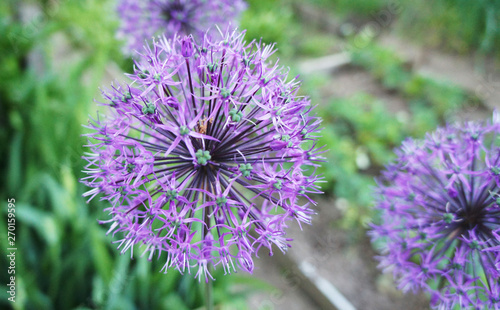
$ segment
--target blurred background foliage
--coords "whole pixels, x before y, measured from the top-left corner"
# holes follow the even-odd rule
[[[499,8],[500,4],[499,0],[480,0],[476,1],[458,0],[415,1],[405,0],[309,0],[317,5],[329,8],[342,18],[347,19],[367,20],[381,13],[385,14],[396,11],[399,16],[396,21],[396,27],[403,37],[410,37],[430,46],[443,48],[450,51],[462,53],[473,52],[479,52],[493,55],[500,47],[500,30],[499,26],[500,14]]]
[[[99,97],[98,86],[109,84],[113,68],[130,73],[131,61],[122,57],[120,51],[121,43],[114,38],[118,22],[114,12],[115,1],[103,0],[5,0],[0,3],[0,159],[0,197],[5,207],[7,198],[16,198],[17,303],[7,303],[6,285],[0,292],[0,307],[22,309],[194,309],[203,307],[203,295],[197,281],[173,271],[166,275],[159,273],[161,262],[149,262],[136,253],[132,261],[128,255],[119,256],[111,237],[105,235],[106,228],[98,225],[104,204],[95,200],[87,204],[81,195],[87,190],[78,181],[82,174],[85,138],[83,125],[97,109],[93,99]],[[363,92],[348,97],[326,98],[319,91],[325,84],[324,76],[305,76],[302,93],[310,95],[319,115],[324,118],[324,129],[320,143],[327,145],[326,162],[320,170],[324,175],[323,191],[343,206],[344,216],[340,224],[346,229],[360,232],[370,218],[371,192],[376,174],[393,156],[392,150],[407,136],[420,137],[446,121],[450,112],[479,100],[461,88],[414,72],[394,52],[369,40],[363,47],[349,51],[352,63],[369,73],[386,89],[400,94],[408,103],[409,110],[405,117],[390,112],[378,98]],[[416,38],[420,42],[455,52],[494,55],[500,45],[498,1],[443,0],[428,2],[397,1],[401,9],[394,27],[405,36]],[[351,31],[347,37],[325,31],[303,21],[300,12],[303,1],[267,0],[249,0],[249,10],[243,14],[241,29],[247,29],[247,38],[260,38],[269,43],[276,42],[283,64],[294,66],[298,59],[321,56],[340,51],[341,46],[359,38]],[[269,287],[250,276],[216,274],[215,301],[220,309],[245,309],[248,292]],[[394,3],[387,0],[308,0],[307,4],[333,15],[341,22],[347,20],[367,20]],[[0,223],[1,247],[1,266],[6,266],[7,208],[2,206]],[[7,284],[7,272],[1,271],[1,285]]]

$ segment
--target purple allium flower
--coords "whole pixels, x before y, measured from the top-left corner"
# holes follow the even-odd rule
[[[196,39],[203,38],[204,34],[208,31],[212,34],[217,34],[217,26],[224,30],[230,24],[237,26],[237,20],[242,12],[246,7],[244,0],[120,0],[117,8],[121,21],[121,25],[118,36],[127,39],[127,53],[134,53],[134,50],[141,50],[145,40],[149,40],[156,35],[164,35],[168,38],[172,38],[176,33],[182,35],[193,35]]]
[[[226,274],[235,271],[237,266],[250,273],[254,269],[253,257],[263,245],[273,253],[273,243],[283,252],[290,246],[285,230],[290,220],[309,224],[312,216],[310,193],[319,193],[315,173],[322,151],[315,146],[320,119],[310,115],[311,105],[307,98],[298,95],[299,83],[295,78],[287,82],[287,71],[267,59],[274,53],[273,47],[254,41],[246,44],[243,32],[226,32],[220,40],[211,41],[206,38],[198,45],[189,37],[168,40],[163,37],[149,46],[137,61],[129,85],[115,86],[103,93],[109,112],[105,118],[91,121],[88,127],[93,131],[89,136],[91,152],[84,157],[89,162],[83,182],[93,188],[84,195],[91,198],[99,194],[112,205],[106,210],[112,218],[101,223],[111,223],[109,231],[122,236],[118,246],[123,253],[140,243],[150,259],[162,256],[165,263],[163,270],[175,268],[182,272],[197,268],[196,277],[212,278],[206,266],[222,267]]]
[[[387,271],[392,271],[398,282],[398,287],[404,291],[426,291],[430,293],[432,306],[441,309],[500,309],[500,142],[500,126],[498,120],[499,115],[495,113],[492,122],[469,122],[441,128],[430,134],[422,141],[407,139],[396,152],[398,158],[387,167],[379,181],[376,208],[380,213],[380,225],[373,225],[371,233],[373,243],[383,244],[380,267]]]

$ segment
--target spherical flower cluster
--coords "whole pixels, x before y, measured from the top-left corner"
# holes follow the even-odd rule
[[[224,30],[230,23],[234,27],[238,25],[237,20],[242,12],[246,7],[244,0],[133,0],[120,0],[117,8],[119,16],[121,20],[121,25],[118,33],[119,37],[125,38],[127,42],[126,52],[133,55],[135,50],[140,51],[146,40],[150,40],[154,35],[164,35],[168,38],[172,38],[174,34],[187,35],[192,35],[197,39],[202,38],[207,31],[215,35],[217,34],[217,26]]]
[[[161,38],[148,47],[136,62],[134,73],[129,75],[132,83],[102,92],[110,112],[105,117],[90,122],[89,146],[92,151],[84,156],[88,162],[84,183],[93,188],[84,195],[91,198],[99,194],[110,203],[109,212],[111,219],[102,222],[111,224],[109,231],[120,235],[119,247],[123,253],[140,243],[150,259],[163,256],[165,273],[171,267],[183,272],[196,268],[196,277],[212,278],[208,266],[222,267],[226,274],[235,271],[237,266],[251,273],[254,267],[253,258],[262,246],[273,252],[273,243],[283,252],[290,246],[285,230],[290,220],[310,224],[312,214],[310,193],[320,193],[316,183],[320,178],[314,174],[323,150],[315,146],[320,119],[310,115],[311,107],[309,99],[298,95],[299,83],[295,78],[287,82],[287,71],[267,59],[274,53],[273,47],[254,41],[246,44],[243,33],[235,31],[223,34],[221,40],[211,41],[206,37],[199,45],[190,37],[167,39]]]
[[[499,115],[495,114],[492,122],[469,122],[441,128],[430,134],[422,141],[407,139],[396,152],[398,158],[387,167],[379,181],[376,207],[381,216],[379,225],[374,225],[370,233],[375,244],[383,245],[379,266],[387,271],[391,270],[397,279],[399,288],[406,292],[423,290],[431,293],[431,306],[440,309],[500,309],[500,134]]]

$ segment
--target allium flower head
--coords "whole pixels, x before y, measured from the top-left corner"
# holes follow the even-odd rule
[[[374,242],[384,244],[379,265],[386,270],[392,270],[402,291],[430,291],[432,306],[441,309],[500,309],[500,127],[496,113],[492,122],[469,122],[441,128],[430,134],[422,141],[406,140],[396,152],[398,158],[387,167],[379,181],[376,207],[381,213],[381,225],[374,225],[370,233]]]
[[[207,31],[213,34],[217,34],[217,26],[224,30],[231,23],[234,28],[238,24],[237,20],[246,6],[244,0],[120,0],[117,8],[121,21],[121,26],[119,32],[119,36],[127,39],[127,52],[132,54],[134,50],[141,50],[145,40],[149,40],[156,35],[164,35],[168,38],[172,38],[175,34],[186,35],[192,35],[197,39],[201,39]]]
[[[100,193],[112,205],[105,210],[111,215],[109,231],[122,236],[118,246],[124,253],[136,244],[142,245],[149,258],[162,257],[165,262],[164,269],[175,268],[182,272],[197,267],[196,277],[210,278],[207,265],[221,266],[227,274],[238,267],[250,273],[253,269],[253,257],[262,246],[272,249],[273,243],[283,252],[290,246],[284,232],[288,222],[310,223],[313,212],[310,207],[314,202],[307,197],[311,193],[319,193],[314,172],[322,152],[316,146],[319,119],[310,115],[310,100],[298,95],[299,83],[295,78],[287,82],[287,72],[267,59],[274,53],[273,48],[254,41],[246,43],[241,32],[224,33],[220,40],[210,41],[206,38],[198,45],[189,37],[157,40],[141,54],[128,85],[114,87],[102,93],[110,113],[103,119],[93,120],[88,127],[93,131],[89,136],[91,152],[85,156],[89,163],[86,169],[87,176],[83,181],[93,189],[85,194],[91,198]]]

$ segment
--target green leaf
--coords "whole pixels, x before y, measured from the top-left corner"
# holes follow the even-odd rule
[[[33,227],[38,233],[47,243],[49,246],[53,246],[57,244],[60,240],[61,236],[61,230],[59,226],[49,212],[43,211],[28,204],[20,202],[15,205],[16,207],[17,217],[22,224]]]

